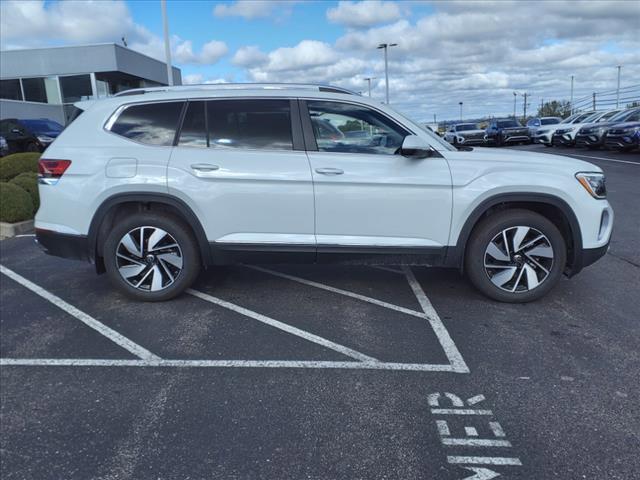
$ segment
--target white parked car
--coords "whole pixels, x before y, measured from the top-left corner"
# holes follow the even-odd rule
[[[536,131],[532,138],[534,143],[540,143],[550,147],[553,145],[553,136],[556,130],[568,127],[574,123],[579,123],[593,114],[593,112],[588,112],[586,113],[576,113],[568,117],[556,124],[542,126],[538,129]]]
[[[606,197],[604,174],[597,166],[570,158],[510,150],[461,151],[387,106],[338,88],[303,85],[225,85],[166,87],[137,90],[106,99],[75,104],[84,112],[62,132],[39,161],[41,206],[35,220],[37,242],[52,255],[89,260],[121,290],[135,299],[155,301],[174,297],[190,286],[203,268],[238,262],[332,262],[397,263],[452,267],[465,271],[476,287],[490,298],[507,302],[533,301],[548,292],[564,273],[572,276],[607,252],[614,216]],[[369,133],[353,138],[345,133],[356,128]]]
[[[552,136],[552,145],[574,146],[576,143],[576,137],[582,127],[590,124],[597,123],[603,119],[605,120],[620,112],[622,110],[610,110],[608,111],[592,112],[587,116],[583,118],[579,118],[567,126],[559,124]]]
[[[448,128],[443,138],[448,142],[456,146],[461,145],[484,145],[486,142],[486,133],[484,129],[480,129],[476,123],[462,123],[461,124],[453,125]]]

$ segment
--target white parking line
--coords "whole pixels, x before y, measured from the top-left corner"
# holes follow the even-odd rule
[[[114,330],[108,327],[92,317],[66,302],[59,297],[49,292],[18,274],[4,266],[0,264],[0,272],[33,292],[79,320],[91,328],[95,330],[115,343],[140,358],[146,360],[160,360],[160,358],[146,349],[130,340]]]
[[[469,373],[470,371],[463,358],[444,325],[415,276],[412,270],[408,267],[404,267],[405,274],[410,285],[430,323],[432,328],[445,352],[446,355],[455,371],[461,373]]]
[[[246,267],[265,273],[290,280],[299,283],[310,286],[356,299],[379,306],[392,310],[421,318],[426,318],[425,314],[420,312],[403,307],[373,298],[348,291],[299,277],[261,267],[245,265]]]
[[[88,367],[166,367],[183,368],[188,367],[211,368],[281,368],[369,370],[412,371],[421,372],[450,372],[457,373],[451,365],[403,363],[390,362],[318,361],[262,360],[169,360],[165,359],[155,360],[122,360],[100,359],[39,359],[27,358],[23,359],[9,358],[0,358],[0,366],[35,366]]]
[[[266,324],[320,345],[364,362],[378,362],[378,360],[349,348],[338,344],[319,336],[310,333],[266,316],[232,303],[193,289],[188,289],[186,292],[198,298],[217,305]]]

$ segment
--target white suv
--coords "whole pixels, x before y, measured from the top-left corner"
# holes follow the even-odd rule
[[[142,300],[167,300],[189,287],[203,267],[240,262],[332,262],[429,265],[464,269],[475,286],[490,298],[508,302],[527,302],[547,294],[563,273],[573,275],[606,253],[614,216],[607,200],[603,172],[594,165],[565,157],[495,149],[461,151],[387,106],[338,88],[307,85],[230,85],[169,87],[129,91],[112,98],[76,104],[83,111],[48,148],[40,162],[40,208],[36,217],[36,240],[49,254],[91,261],[125,293]]]

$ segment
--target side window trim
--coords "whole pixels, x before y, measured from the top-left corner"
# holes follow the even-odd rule
[[[305,151],[305,143],[301,118],[301,110],[298,99],[289,98],[290,106],[290,113],[293,148],[294,151]]]
[[[173,141],[172,146],[177,146],[182,130],[184,120],[189,103],[189,101],[185,101],[183,104],[181,112],[179,116],[178,125],[175,132]]]

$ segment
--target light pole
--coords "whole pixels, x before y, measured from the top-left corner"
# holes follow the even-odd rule
[[[617,68],[618,72],[617,79],[616,101],[616,108],[620,107],[619,106],[620,87],[621,69],[621,65],[618,65]]]
[[[461,101],[459,102],[460,110],[460,121],[462,121],[462,112],[463,102]]]
[[[371,81],[377,78],[378,77],[368,77],[364,78],[368,83],[368,96],[371,97]]]
[[[517,92],[514,91],[513,93],[514,99],[514,110],[513,114],[514,120],[516,117],[516,108]]]
[[[376,49],[383,49],[384,51],[385,74],[386,96],[386,104],[389,104],[389,87],[388,66],[388,48],[393,47],[398,45],[397,43],[393,43],[389,44],[385,43],[381,43]]]
[[[168,85],[171,86],[173,85],[173,79],[171,61],[171,53],[170,48],[169,35],[168,18],[166,8],[166,0],[161,0],[161,6],[163,22],[164,37],[165,51],[165,56],[168,79]]]
[[[571,85],[570,104],[570,113],[572,116],[574,112],[573,111],[574,107],[573,102],[574,80],[574,75],[571,75]]]

